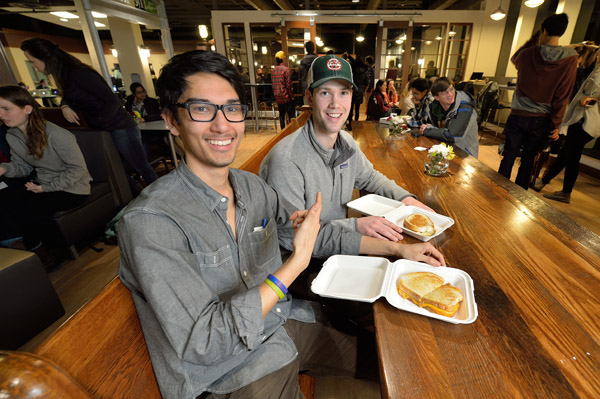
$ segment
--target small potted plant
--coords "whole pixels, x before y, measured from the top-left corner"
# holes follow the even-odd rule
[[[429,147],[427,157],[425,161],[425,169],[426,173],[432,176],[439,176],[445,173],[449,165],[449,161],[453,159],[455,155],[453,151],[453,147],[448,145],[444,143],[433,145],[434,146]]]
[[[392,113],[392,116],[388,117],[389,127],[389,133],[391,137],[396,137],[402,135],[409,129],[405,122],[403,118]]]

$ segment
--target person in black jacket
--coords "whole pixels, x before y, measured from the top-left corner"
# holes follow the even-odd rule
[[[47,75],[52,75],[58,87],[62,92],[61,110],[66,120],[72,123],[80,124],[79,117],[76,110],[80,110],[88,126],[93,129],[109,131],[116,146],[122,158],[127,161],[143,177],[148,185],[157,179],[157,175],[149,163],[141,139],[141,133],[134,119],[123,107],[121,101],[112,91],[102,76],[92,68],[66,52],[50,41],[42,38],[31,38],[22,42],[20,47],[24,52],[25,56],[37,70]],[[129,183],[135,185],[134,180]]]
[[[130,85],[131,94],[126,99],[125,109],[132,115],[136,110],[139,113],[138,122],[148,122],[162,119],[159,101],[153,98],[147,96],[147,92],[141,83],[135,82]]]
[[[353,79],[357,89],[353,89],[352,105],[350,111],[347,122],[347,130],[352,130],[351,122],[354,114],[355,121],[359,121],[359,112],[361,104],[362,106],[365,89],[367,85],[368,75],[368,67],[360,56],[357,60],[356,60],[346,52],[342,55],[351,65],[353,75]]]

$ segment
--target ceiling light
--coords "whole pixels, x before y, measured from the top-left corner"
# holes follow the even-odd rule
[[[442,37],[438,35],[439,36],[436,36],[435,40],[441,40],[442,38]]]
[[[448,34],[451,38],[452,37],[456,35],[456,32],[451,30],[451,31],[448,32]]]
[[[258,48],[257,43],[253,43],[253,51],[256,52],[258,51]]]
[[[50,14],[54,15],[61,18],[70,19],[75,19],[79,18],[78,16],[69,12],[61,11],[57,11],[55,12],[50,12]]]
[[[95,26],[98,27],[105,27],[106,25],[96,21],[94,21]]]
[[[413,51],[417,49],[415,47],[411,47],[411,51]]]
[[[232,64],[235,64],[235,61],[237,60],[233,59],[231,61]]]
[[[69,20],[65,18],[60,18],[59,20],[63,22],[68,22]]]
[[[428,45],[432,43],[432,42],[428,40],[424,42],[426,43],[424,44]]]
[[[505,18],[506,14],[506,13],[501,7],[501,0],[499,6],[490,16],[490,18],[497,21],[502,19]]]
[[[356,41],[358,42],[362,42],[366,39],[365,38],[362,34],[360,34],[356,37]]]
[[[266,46],[262,46],[261,49],[262,54],[265,55],[267,54],[267,48]]]
[[[531,8],[535,8],[539,6],[544,3],[544,0],[526,0],[524,4],[528,7]]]
[[[395,43],[400,45],[401,43],[402,45],[403,41],[402,39],[399,39],[395,40]]]
[[[92,11],[92,16],[95,18],[99,18],[104,19],[102,18],[107,18],[107,16],[108,15],[104,14],[98,12]]]
[[[198,27],[200,36],[202,39],[206,39],[208,37],[208,33],[207,26],[205,25],[199,25]]]
[[[352,0],[352,3],[358,3],[361,1],[359,0]]]
[[[114,45],[110,47],[111,52],[114,57],[117,58],[118,58],[118,51]]]

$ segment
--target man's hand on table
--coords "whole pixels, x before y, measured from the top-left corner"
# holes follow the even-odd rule
[[[416,206],[425,210],[436,213],[435,211],[419,201],[413,197],[408,197],[404,198],[401,202],[405,205],[410,206]]]
[[[358,232],[365,236],[368,236],[381,239],[385,239],[396,242],[403,239],[402,234],[402,228],[380,216],[371,216],[367,217],[362,217],[357,219],[358,228]]]
[[[402,258],[426,263],[433,266],[446,266],[445,260],[442,254],[431,244],[427,242],[422,243],[404,245],[406,244],[398,244],[399,254],[398,258]]]

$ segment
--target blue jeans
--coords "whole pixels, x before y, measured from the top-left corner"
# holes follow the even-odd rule
[[[141,137],[141,133],[138,126],[132,127],[132,128],[113,130],[111,133],[112,139],[122,158],[128,162],[136,171],[139,174],[143,177],[147,184],[149,184],[156,180],[158,177],[156,173],[148,161],[147,156],[142,143]]]
[[[522,146],[521,164],[519,168],[515,183],[526,190],[528,189],[530,178],[534,164],[535,157],[548,144],[551,127],[551,121],[549,117],[529,117],[511,114],[508,119],[504,131],[506,141],[504,149],[503,156],[498,172],[504,176],[510,179],[512,168],[515,160]]]

